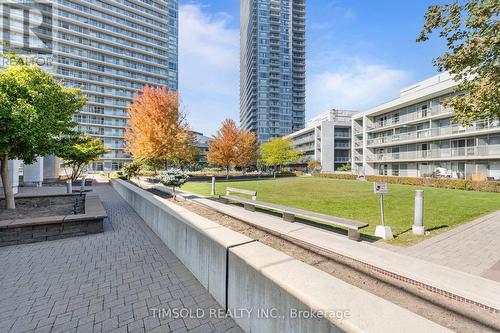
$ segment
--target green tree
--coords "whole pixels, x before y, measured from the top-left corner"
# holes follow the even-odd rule
[[[269,141],[261,145],[261,162],[266,165],[273,167],[274,175],[276,172],[276,167],[295,162],[297,162],[302,154],[296,150],[290,138],[278,138]]]
[[[138,177],[143,166],[143,162],[139,160],[135,160],[129,163],[124,166],[124,173],[127,177],[129,179]]]
[[[27,164],[32,163],[37,156],[42,156],[54,153],[60,136],[71,134],[73,129],[76,125],[72,120],[72,116],[87,102],[78,89],[65,87],[55,80],[52,75],[44,71],[36,65],[27,65],[18,57],[14,55],[8,55],[10,62],[3,71],[0,71],[0,153],[1,173],[7,209],[15,209],[14,195],[10,186],[8,175],[8,159],[21,159]]]
[[[169,169],[167,170],[162,172],[160,175],[159,179],[160,183],[166,186],[171,186],[173,190],[173,198],[175,201],[176,197],[176,187],[180,187],[187,182],[189,176],[181,170],[179,169]]]
[[[444,105],[453,108],[455,115],[455,120],[468,127],[474,120],[494,118],[500,116],[500,64],[499,52],[500,44],[500,24],[498,19],[500,12],[500,2],[496,0],[469,0],[464,3],[454,2],[450,4],[429,6],[425,18],[426,22],[417,40],[421,42],[428,40],[430,35],[435,31],[439,31],[439,37],[446,39],[448,51],[433,61],[439,71],[449,71],[459,83],[456,90],[457,94],[446,100]]]
[[[110,149],[104,146],[100,139],[93,139],[89,136],[79,136],[77,137],[63,138],[59,144],[55,154],[64,160],[64,165],[71,168],[72,172],[71,177],[72,181],[76,181],[81,175],[84,167],[93,161],[98,160],[100,156],[110,151]]]
[[[146,171],[153,171],[153,172],[156,177],[158,170],[165,169],[166,162],[162,160],[155,158],[146,158],[140,161],[138,160],[128,164],[126,165],[131,165],[130,168],[135,168],[135,164],[139,167],[138,172],[142,168]]]

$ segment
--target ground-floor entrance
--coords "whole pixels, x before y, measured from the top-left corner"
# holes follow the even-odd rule
[[[104,171],[102,172],[117,171],[122,170],[122,169],[125,164],[125,162],[121,161],[96,161],[91,164],[88,171],[93,172],[97,172]]]

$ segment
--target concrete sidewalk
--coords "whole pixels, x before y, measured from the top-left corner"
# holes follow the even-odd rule
[[[189,332],[242,332],[232,319],[209,316],[211,308],[214,312],[222,309],[191,273],[146,225],[130,206],[108,184],[92,187],[100,196],[108,214],[104,233],[39,243],[4,247],[0,249],[0,332]],[[202,310],[204,315],[200,317],[153,316],[153,309],[164,308],[191,311]],[[66,189],[39,188],[38,192],[46,191],[55,192]]]
[[[476,275],[500,282],[500,210],[481,217],[475,220],[457,227],[451,230],[425,240],[407,248],[395,249],[400,253]]]

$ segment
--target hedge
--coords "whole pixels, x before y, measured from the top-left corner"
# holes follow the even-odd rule
[[[463,180],[443,178],[432,178],[410,177],[382,176],[366,176],[366,180],[373,182],[386,182],[392,184],[423,186],[452,189],[487,192],[500,192],[500,182],[494,181],[481,181]]]
[[[276,177],[293,177],[302,175],[299,173],[301,172],[291,171],[281,171],[276,173]],[[273,173],[269,174],[272,175],[272,174]]]
[[[345,174],[327,173],[313,173],[313,176],[317,177],[326,178],[340,179],[349,180],[356,180],[357,178],[357,176],[353,174]]]
[[[442,178],[405,177],[389,176],[366,176],[366,180],[372,182],[386,182],[392,184],[406,185],[421,186],[452,189],[473,191],[486,192],[493,192],[500,193],[500,181],[477,181],[456,179]],[[356,180],[358,176],[351,174],[319,173],[312,173],[316,177],[338,179]]]

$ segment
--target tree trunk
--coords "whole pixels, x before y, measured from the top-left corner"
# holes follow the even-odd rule
[[[71,177],[72,181],[77,181],[77,180],[81,173],[81,171],[83,167],[82,165],[75,165],[74,169],[73,167],[72,170],[72,175]]]
[[[229,166],[226,166],[226,180],[230,179],[229,178]]]
[[[4,192],[5,199],[6,203],[6,209],[15,209],[15,205],[14,194],[10,184],[9,175],[8,164],[9,158],[7,154],[6,153],[3,157],[2,155],[1,164],[1,175]]]

